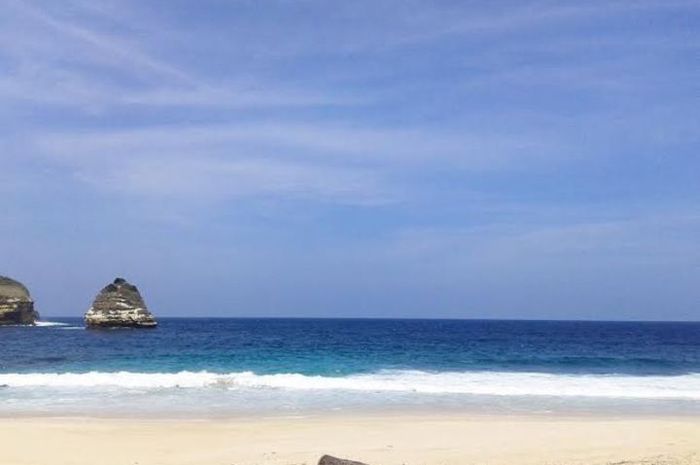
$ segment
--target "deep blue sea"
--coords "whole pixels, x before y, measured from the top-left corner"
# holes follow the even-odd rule
[[[212,416],[259,412],[290,414],[329,410],[454,409],[519,412],[606,411],[700,413],[700,323],[574,322],[546,321],[454,320],[242,319],[161,319],[157,330],[84,330],[80,319],[57,319],[36,327],[0,327],[0,414],[87,414],[150,415],[155,414]]]

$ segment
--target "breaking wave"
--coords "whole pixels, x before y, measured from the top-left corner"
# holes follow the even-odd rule
[[[281,374],[256,374],[252,372],[217,373],[205,371],[196,372],[184,371],[172,373],[104,372],[72,373],[12,373],[0,374],[0,385],[9,388],[63,388],[90,389],[94,388],[135,389],[171,389],[175,388],[198,389],[202,388],[231,390],[268,389],[307,391],[335,391],[406,393],[429,395],[454,394],[502,396],[531,396],[700,400],[700,373],[674,376],[573,375],[567,374],[496,372],[437,372],[387,370],[366,374],[357,374],[340,377],[307,375],[295,373]]]
[[[41,327],[57,327],[70,326],[70,324],[61,322],[41,321],[36,321],[34,326]]]

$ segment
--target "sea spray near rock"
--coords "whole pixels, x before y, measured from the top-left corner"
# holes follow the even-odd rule
[[[34,303],[28,290],[22,283],[8,277],[0,276],[0,325],[33,325],[39,317],[38,313],[34,308]]]
[[[114,328],[119,327],[152,328],[156,327],[157,323],[155,319],[148,309],[137,287],[122,278],[116,278],[113,282],[102,289],[95,299],[91,307],[84,316],[86,326],[90,328]]]

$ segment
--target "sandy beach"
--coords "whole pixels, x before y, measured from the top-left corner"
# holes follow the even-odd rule
[[[445,415],[427,414],[330,415],[301,418],[242,418],[223,420],[151,420],[52,418],[21,418],[0,420],[0,462],[4,465],[88,465],[194,465],[315,464],[320,456],[325,453],[367,462],[372,465],[559,464],[660,464],[700,464],[700,419],[677,417],[565,417]]]

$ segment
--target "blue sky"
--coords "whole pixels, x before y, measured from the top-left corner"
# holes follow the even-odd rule
[[[700,4],[696,1],[657,0],[580,2],[320,1],[77,1],[51,2],[7,0],[0,9],[0,272],[22,280],[31,288],[40,311],[48,315],[82,315],[99,289],[118,274],[138,284],[156,315],[657,319],[700,319]]]

